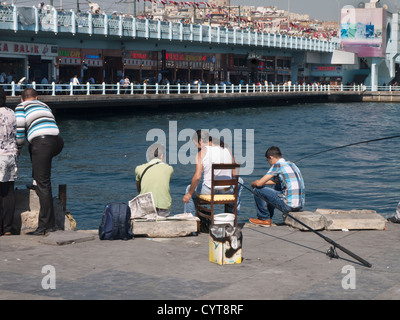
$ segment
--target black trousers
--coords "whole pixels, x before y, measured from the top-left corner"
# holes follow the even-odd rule
[[[29,146],[29,150],[32,164],[32,175],[37,184],[37,188],[36,191],[39,198],[40,208],[38,226],[40,228],[51,228],[55,227],[55,219],[51,181],[51,175],[52,159],[62,151],[64,144],[63,140],[61,136],[49,136],[47,135],[34,138]]]
[[[0,235],[7,232],[11,232],[15,208],[15,200],[14,181],[7,182],[0,182]]]

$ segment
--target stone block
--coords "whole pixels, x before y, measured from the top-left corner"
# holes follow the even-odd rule
[[[305,224],[311,228],[315,230],[323,230],[325,227],[325,220],[323,216],[309,211],[303,211],[301,212],[290,212],[291,216]],[[284,219],[284,223],[300,230],[305,230],[309,231],[309,229],[305,227],[295,220],[288,216],[287,215]]]
[[[187,236],[194,232],[198,232],[198,217],[190,220],[169,220],[151,221],[135,220],[131,220],[133,232],[135,236],[146,236],[152,238],[163,238],[182,237]]]
[[[384,230],[386,225],[386,219],[372,210],[353,210],[347,211],[343,210],[323,209],[317,209],[316,213],[324,217],[325,221],[325,230]]]
[[[38,219],[40,208],[39,199],[35,191],[26,189],[27,190],[16,190],[15,194],[16,196],[16,208],[15,210],[12,230],[14,234],[26,233],[35,230],[38,226]],[[76,225],[74,220],[71,215],[67,215],[64,211],[61,203],[58,198],[54,198],[53,202],[55,213],[57,227],[62,230],[75,230]]]

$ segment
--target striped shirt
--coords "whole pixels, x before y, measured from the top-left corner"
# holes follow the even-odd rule
[[[17,126],[17,144],[20,149],[27,139],[30,144],[35,137],[43,135],[52,135],[57,136],[59,133],[59,129],[56,123],[55,118],[50,108],[44,103],[37,100],[30,101],[25,101],[21,103],[16,107],[15,111]]]
[[[272,166],[269,170],[267,174],[271,175],[278,176],[280,182],[282,187],[283,197],[285,202],[289,207],[294,208],[302,208],[305,204],[305,187],[303,178],[299,169],[294,163],[287,161],[284,158],[280,158],[277,163]]]

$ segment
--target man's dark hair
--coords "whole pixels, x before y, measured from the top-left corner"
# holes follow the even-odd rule
[[[193,141],[197,141],[199,143],[201,138],[204,142],[210,141],[210,138],[208,130],[197,130],[193,136],[192,139]]]
[[[3,88],[1,86],[0,89],[0,107],[5,107],[6,105],[6,94]]]
[[[37,91],[35,89],[31,88],[27,88],[22,92],[21,96],[23,101],[24,101],[31,98],[36,98],[38,95]]]
[[[271,147],[266,151],[265,156],[268,160],[270,156],[272,156],[276,158],[281,158],[282,156],[280,149],[276,146],[273,146]]]

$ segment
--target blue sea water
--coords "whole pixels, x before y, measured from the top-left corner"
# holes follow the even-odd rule
[[[227,129],[232,132],[236,129],[243,129],[243,140],[247,129],[254,130],[254,171],[242,177],[246,185],[264,175],[269,168],[264,155],[269,146],[276,145],[280,147],[285,159],[294,161],[321,151],[357,142],[399,135],[400,104],[350,103],[336,104],[332,103],[320,104],[272,106],[250,105],[242,108],[218,110],[218,106],[211,112],[119,114],[104,116],[83,115],[75,117],[56,115],[65,144],[63,152],[53,160],[52,183],[55,196],[59,184],[67,184],[67,207],[77,222],[78,229],[97,229],[100,223],[104,205],[113,201],[127,202],[137,194],[134,171],[136,166],[146,162],[145,153],[152,141],[146,141],[146,134],[153,129],[162,129],[166,134],[168,147],[170,137],[179,149],[188,141],[177,141],[169,132],[171,123],[176,121],[178,133],[184,129]],[[393,215],[400,198],[400,180],[399,139],[390,139],[330,151],[296,162],[304,177],[306,188],[306,211],[313,211],[319,208],[342,209],[371,209],[386,217]],[[183,213],[182,198],[194,172],[194,164],[173,164],[174,172],[171,183],[172,213]],[[15,186],[22,188],[31,181],[31,168],[28,151],[26,147],[20,158],[20,177]],[[256,216],[253,196],[249,191],[243,190],[239,223]],[[282,214],[277,210],[273,220],[280,223]]]

